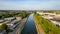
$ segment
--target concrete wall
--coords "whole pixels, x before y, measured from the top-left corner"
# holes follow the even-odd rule
[[[22,23],[21,23],[20,27],[16,33],[16,34],[20,34],[23,29],[25,24],[26,24],[27,20],[27,18],[24,18]]]

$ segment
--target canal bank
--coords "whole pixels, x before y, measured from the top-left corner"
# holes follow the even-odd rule
[[[24,18],[21,22],[20,27],[17,31],[16,34],[20,34],[22,30],[23,29],[25,24],[26,24],[27,18]]]
[[[7,33],[10,34],[20,34],[23,28],[27,21],[28,17],[25,18],[20,20],[17,25],[13,32]]]
[[[34,19],[37,31],[37,34],[45,34],[45,33],[42,26],[37,22],[37,18],[38,18],[34,13]]]
[[[36,27],[35,25],[33,15],[35,14],[31,14],[28,18],[27,22],[24,27],[21,33],[19,34],[37,34]]]

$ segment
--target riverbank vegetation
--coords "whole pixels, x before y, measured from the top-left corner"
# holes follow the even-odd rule
[[[43,18],[39,15],[36,13],[35,12],[34,17],[35,21],[40,25],[41,25],[46,34],[60,34],[60,28],[59,28],[53,24],[51,23],[52,22],[47,19]]]

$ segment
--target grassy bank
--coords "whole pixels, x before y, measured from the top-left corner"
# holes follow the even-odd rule
[[[40,25],[41,25],[43,29],[46,34],[60,34],[60,28],[59,28],[53,24],[48,20],[44,18],[43,18],[37,14],[35,12],[34,17],[35,21]]]

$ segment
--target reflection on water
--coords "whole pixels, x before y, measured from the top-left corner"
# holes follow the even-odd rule
[[[22,34],[37,34],[36,28],[33,17],[33,14],[31,14],[28,19],[28,20],[21,33]]]

